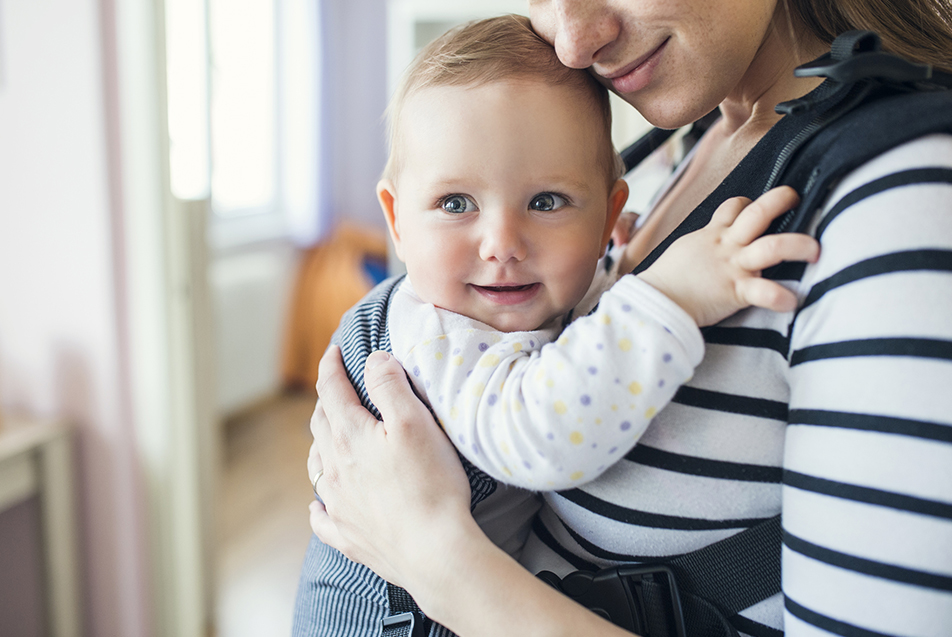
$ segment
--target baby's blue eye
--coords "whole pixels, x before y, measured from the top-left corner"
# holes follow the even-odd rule
[[[562,196],[552,193],[542,193],[535,196],[530,203],[529,207],[531,210],[544,211],[552,211],[560,208],[568,203]]]
[[[461,213],[470,212],[476,210],[476,205],[469,197],[462,195],[451,195],[444,198],[440,205],[443,210],[449,213],[457,214]]]

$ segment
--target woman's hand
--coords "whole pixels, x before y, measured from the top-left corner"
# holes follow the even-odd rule
[[[307,463],[312,482],[320,469],[324,471],[315,486],[321,500],[311,504],[310,524],[320,540],[364,564],[389,581],[410,589],[415,576],[431,578],[440,566],[436,546],[441,539],[433,533],[442,526],[471,525],[469,484],[456,452],[421,401],[414,394],[399,363],[385,352],[375,352],[366,360],[365,381],[368,393],[385,420],[379,421],[362,406],[345,373],[338,348],[331,347],[321,361],[317,386],[320,400],[310,423],[315,440]]]

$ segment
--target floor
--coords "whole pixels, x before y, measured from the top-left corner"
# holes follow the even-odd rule
[[[311,439],[307,425],[316,399],[312,394],[283,395],[226,423],[223,456],[224,467],[220,482],[221,504],[218,512],[220,553],[217,557],[217,582],[218,598],[216,614],[217,637],[287,637],[290,633],[292,613],[300,566],[310,535],[307,507],[313,496],[306,472],[306,459]]]

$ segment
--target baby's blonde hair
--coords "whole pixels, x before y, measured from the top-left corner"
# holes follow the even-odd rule
[[[567,86],[577,91],[582,99],[587,99],[601,120],[603,132],[601,158],[609,187],[622,175],[623,165],[611,142],[611,113],[607,89],[585,70],[566,67],[559,60],[553,48],[532,30],[528,18],[516,15],[503,16],[470,22],[451,29],[424,48],[406,71],[391,100],[386,112],[389,147],[389,158],[384,171],[384,178],[394,179],[400,168],[400,124],[402,109],[411,95],[425,88],[443,86],[479,86],[498,81],[513,80],[534,80],[553,85]]]

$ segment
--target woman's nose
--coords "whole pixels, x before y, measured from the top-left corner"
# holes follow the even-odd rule
[[[606,46],[615,41],[619,34],[619,24],[604,0],[550,0],[538,4],[538,11],[533,13],[533,24],[538,23],[541,34],[553,45],[560,60],[565,65],[574,68],[587,68],[599,60],[600,54]]]
[[[511,261],[522,261],[528,256],[528,243],[525,230],[522,223],[514,215],[503,213],[496,218],[485,222],[483,227],[479,250],[479,255],[482,260],[503,263]]]

